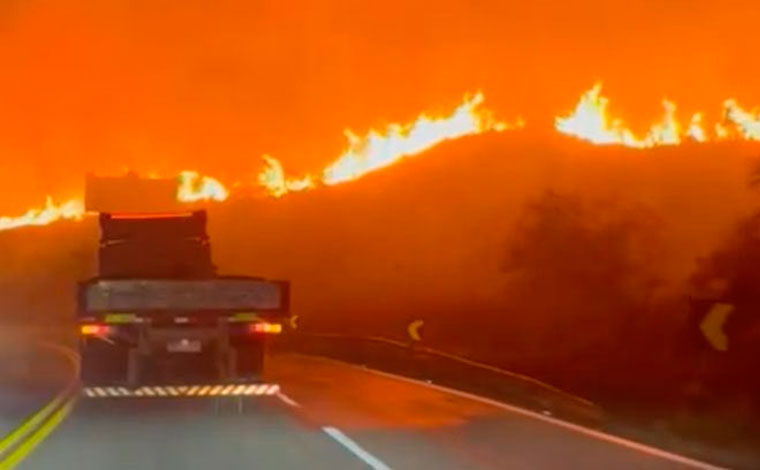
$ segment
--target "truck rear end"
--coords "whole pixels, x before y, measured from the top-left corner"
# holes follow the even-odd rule
[[[86,385],[125,385],[131,387],[146,384],[224,383],[253,382],[260,380],[266,348],[266,336],[281,332],[283,316],[287,314],[288,283],[252,278],[220,277],[206,280],[146,279],[121,279],[97,278],[81,283],[79,287],[79,325],[82,381]]]
[[[212,262],[204,211],[163,213],[100,213],[101,238],[98,255],[98,276],[80,283],[78,295],[78,325],[81,359],[81,379],[85,387],[92,387],[100,393],[105,387],[125,393],[154,384],[178,386],[205,384],[209,386],[238,386],[242,384],[254,384],[260,381],[266,350],[267,337],[280,332],[289,309],[289,286],[287,282],[247,276],[219,276]]]

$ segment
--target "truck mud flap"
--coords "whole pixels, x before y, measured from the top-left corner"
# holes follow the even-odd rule
[[[267,396],[276,395],[281,388],[276,384],[224,384],[222,385],[203,385],[169,386],[165,385],[147,386],[132,388],[115,386],[85,387],[81,388],[81,395],[90,398],[182,398],[193,397],[197,398],[212,397],[234,397],[257,396]]]

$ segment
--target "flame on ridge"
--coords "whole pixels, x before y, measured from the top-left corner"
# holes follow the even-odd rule
[[[85,216],[84,204],[81,199],[72,199],[60,204],[55,204],[50,196],[47,196],[44,207],[31,209],[21,216],[14,217],[0,216],[0,231],[13,229],[25,226],[39,226],[46,225],[59,220],[80,220]]]
[[[278,197],[290,191],[297,191],[315,187],[315,180],[325,185],[334,185],[357,179],[369,173],[394,164],[404,158],[421,153],[447,140],[494,131],[499,132],[511,129],[524,127],[524,121],[519,119],[513,124],[496,121],[489,111],[479,108],[485,98],[481,92],[471,96],[466,96],[463,102],[449,115],[436,118],[423,113],[414,122],[407,124],[389,124],[383,133],[372,129],[364,136],[359,136],[349,130],[344,131],[348,142],[347,148],[338,158],[323,169],[319,177],[308,175],[301,178],[286,178],[279,161],[269,156],[264,156],[267,165],[259,175],[258,182],[271,194]]]
[[[647,148],[666,145],[678,145],[687,139],[697,142],[728,139],[737,136],[747,140],[760,140],[760,111],[747,111],[741,108],[734,99],[724,102],[724,121],[714,124],[714,136],[708,136],[703,123],[704,115],[701,111],[693,114],[688,126],[681,125],[676,116],[676,105],[667,99],[663,101],[664,115],[661,121],[652,125],[645,137],[639,137],[624,125],[621,120],[610,117],[608,110],[608,99],[601,95],[602,83],[596,83],[593,87],[582,95],[573,112],[568,115],[555,118],[555,128],[558,132],[592,142],[599,145],[614,144],[637,148]]]
[[[228,199],[229,193],[225,186],[215,179],[208,176],[203,176],[194,171],[182,171],[178,178],[177,201],[188,203],[203,201],[216,201],[220,202]]]
[[[263,155],[262,158],[266,163],[266,167],[258,174],[258,181],[261,186],[265,187],[270,194],[276,197],[279,197],[291,191],[299,191],[314,187],[315,185],[311,176],[307,175],[299,179],[291,179],[287,178],[280,162],[276,159],[268,155]]]

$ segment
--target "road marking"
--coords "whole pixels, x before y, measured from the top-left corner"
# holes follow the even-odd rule
[[[301,406],[300,404],[291,398],[284,394],[280,392],[281,393],[277,393],[277,397],[282,401],[288,405],[293,407],[300,408]]]
[[[70,413],[76,402],[76,396],[73,395],[59,408],[39,427],[22,443],[17,447],[4,459],[0,463],[0,470],[9,470],[14,468],[36,448],[66,417]]]
[[[13,446],[33,430],[39,426],[48,418],[50,414],[54,412],[66,398],[66,394],[60,394],[52,399],[49,403],[29,417],[26,421],[0,441],[0,456],[8,449]]]
[[[14,467],[24,458],[66,417],[73,407],[76,401],[76,390],[80,367],[78,355],[68,348],[44,341],[39,344],[61,353],[71,362],[74,372],[70,381],[55,397],[42,408],[24,421],[18,428],[0,440],[0,470],[9,470]]]
[[[612,443],[680,464],[703,470],[726,470],[725,468],[696,460],[687,457],[599,431],[512,405],[458,390],[369,368],[347,363],[333,359],[325,358],[329,361],[337,362],[366,372],[400,381],[422,386],[446,393],[486,404],[504,410],[542,421],[601,440]]]
[[[375,470],[390,470],[390,467],[358,445],[358,444],[335,427],[326,426],[322,428],[324,432],[334,439],[372,468]]]

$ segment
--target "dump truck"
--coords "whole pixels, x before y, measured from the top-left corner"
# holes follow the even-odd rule
[[[88,179],[87,201],[94,201],[87,210],[98,209],[100,235],[96,277],[80,282],[78,289],[78,322],[81,382],[90,395],[128,395],[132,393],[162,394],[164,389],[145,387],[149,385],[166,385],[173,395],[179,390],[202,390],[187,385],[213,387],[218,390],[257,390],[240,386],[260,383],[268,336],[280,332],[289,307],[289,282],[250,276],[219,275],[212,259],[207,227],[207,213],[205,209],[182,210],[183,206],[170,206],[170,212],[134,212],[136,206],[128,206],[129,212],[103,212],[104,207],[128,207],[121,204],[111,204],[101,195],[108,192],[109,181]],[[174,182],[134,180],[129,187],[140,195],[139,186],[167,187]]]

